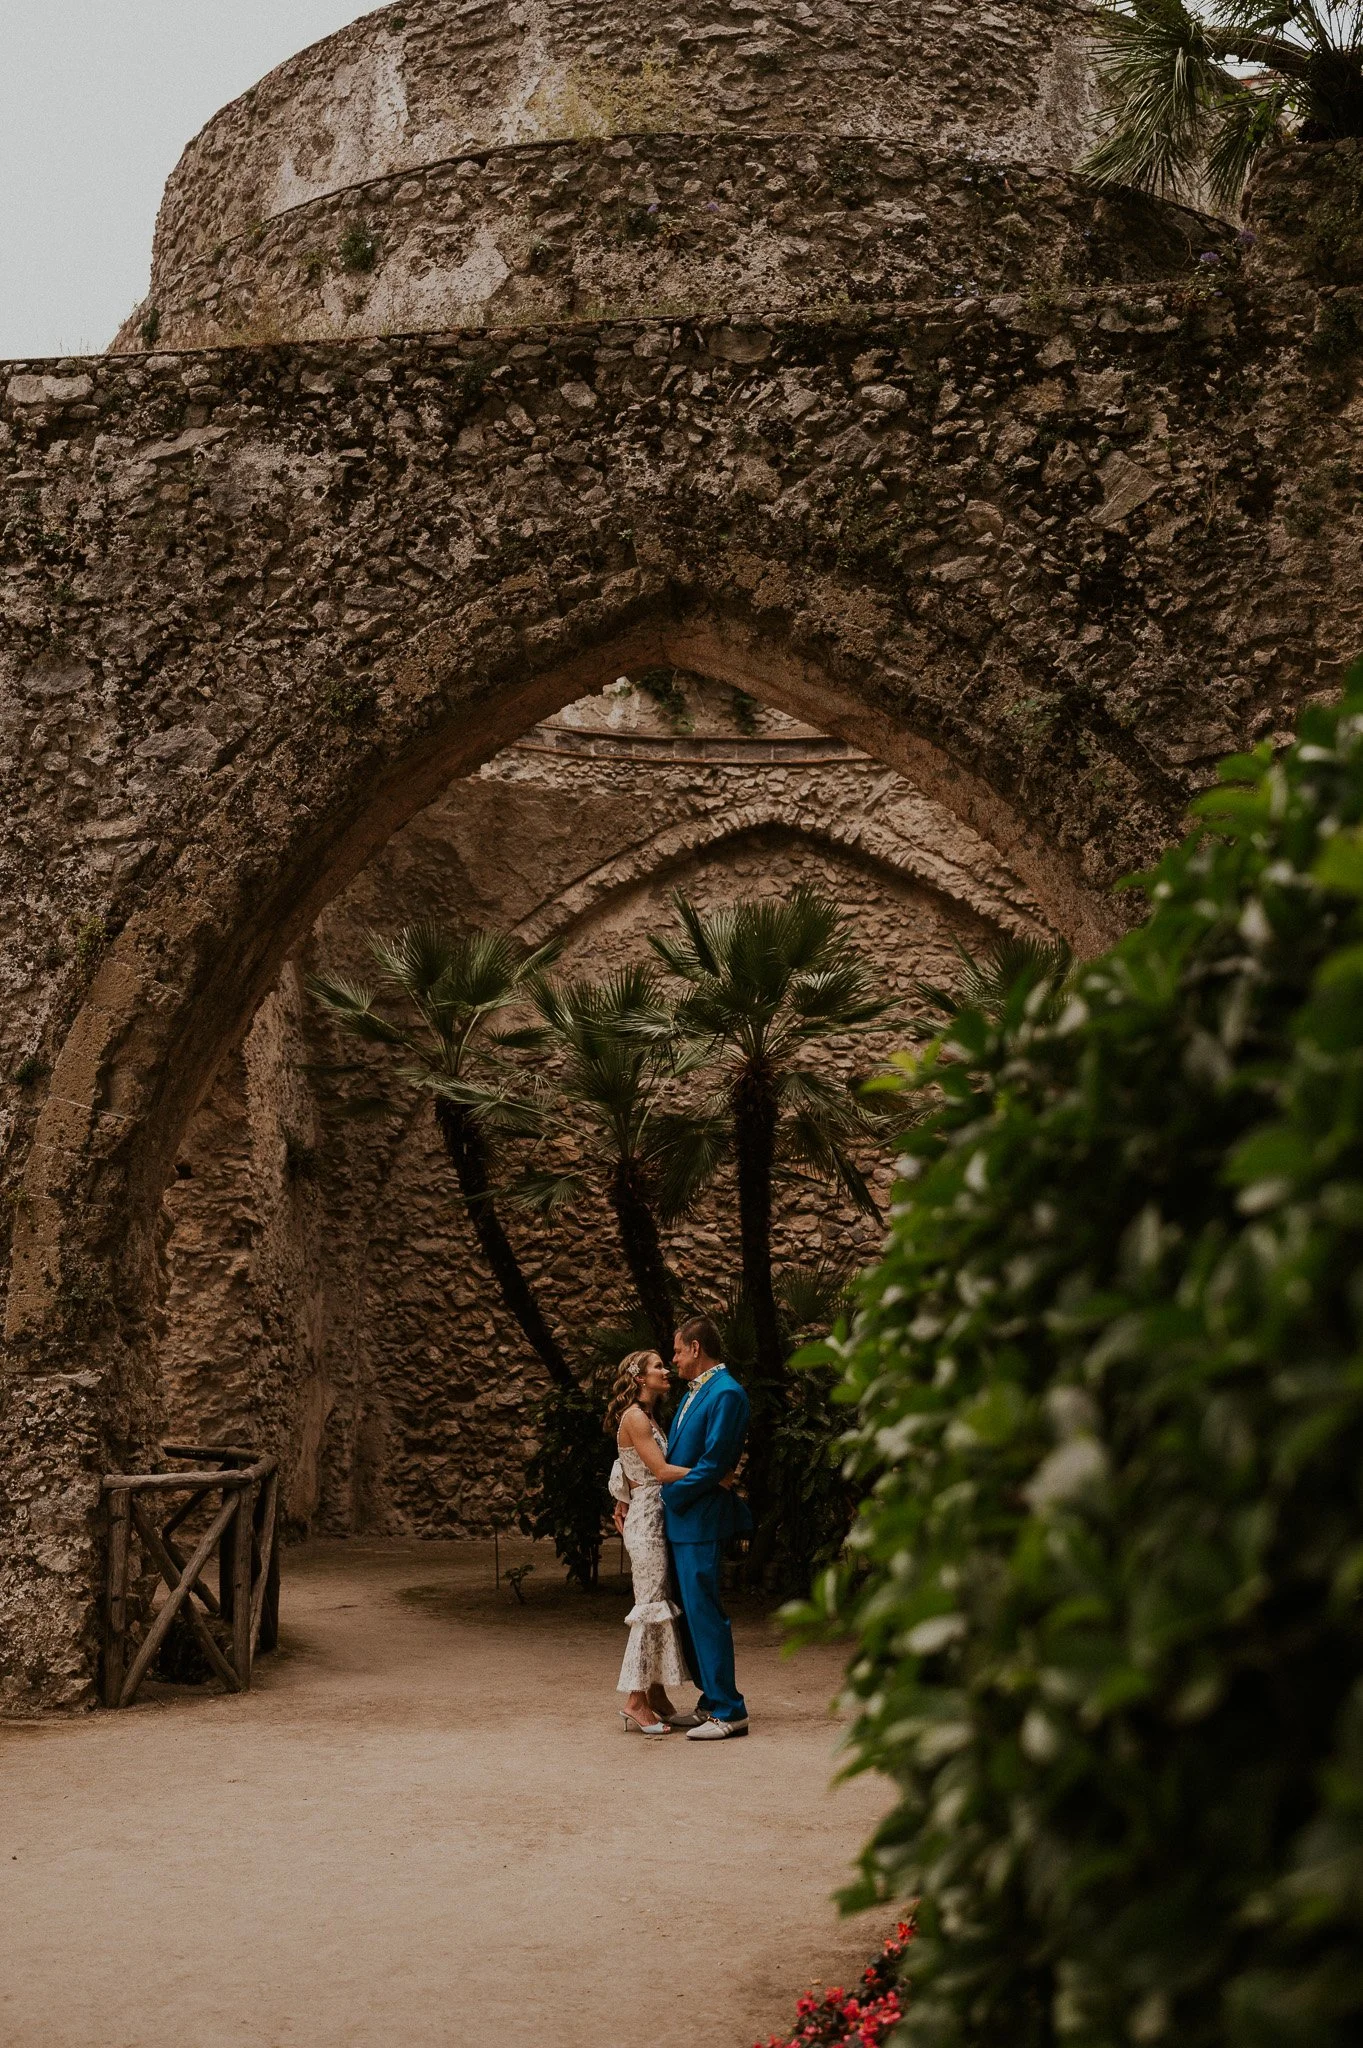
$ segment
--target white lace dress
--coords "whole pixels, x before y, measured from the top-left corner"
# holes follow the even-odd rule
[[[670,1597],[669,1561],[665,1535],[660,1482],[651,1475],[635,1448],[620,1442],[618,1472],[612,1474],[612,1493],[624,1497],[617,1473],[630,1483],[629,1506],[623,1533],[633,1576],[634,1604],[626,1618],[630,1631],[617,1688],[619,1692],[646,1692],[652,1684],[675,1685],[691,1683],[676,1624],[680,1611]],[[667,1438],[655,1423],[652,1433],[660,1451],[666,1456]]]

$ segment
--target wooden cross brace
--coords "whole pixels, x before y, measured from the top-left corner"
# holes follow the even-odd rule
[[[104,1482],[111,1509],[104,1680],[104,1704],[114,1708],[130,1705],[177,1616],[183,1610],[216,1675],[233,1692],[249,1691],[256,1651],[273,1649],[277,1640],[279,1580],[277,1552],[278,1469],[276,1460],[238,1447],[168,1447],[167,1457],[219,1461],[217,1470],[107,1475]],[[124,1670],[130,1554],[134,1535],[166,1586],[167,1594],[126,1674]],[[220,1492],[223,1499],[188,1559],[174,1537],[193,1512]],[[156,1501],[172,1491],[189,1495],[163,1523],[156,1509]],[[202,1574],[214,1550],[218,1550],[218,1593],[211,1591]],[[208,1625],[210,1618],[231,1628],[231,1651],[224,1648]]]
[[[215,1670],[232,1691],[245,1690],[243,1681],[218,1646],[191,1597],[204,1566],[230,1522],[239,1514],[250,1528],[250,1490],[234,1489],[227,1497],[182,1570],[178,1569],[156,1528],[135,1497],[131,1502],[133,1522],[170,1591],[156,1616],[122,1684],[117,1703],[120,1707],[129,1704],[165,1637],[177,1612],[184,1608]]]

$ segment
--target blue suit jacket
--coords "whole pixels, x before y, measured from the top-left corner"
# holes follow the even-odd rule
[[[675,1545],[721,1542],[752,1529],[751,1517],[745,1502],[719,1483],[739,1462],[751,1410],[748,1397],[740,1382],[722,1366],[674,1420],[667,1453],[669,1462],[691,1467],[685,1477],[662,1486],[662,1497],[667,1539]]]

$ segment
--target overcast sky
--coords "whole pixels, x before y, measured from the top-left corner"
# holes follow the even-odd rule
[[[148,287],[153,226],[162,189],[184,146],[214,113],[289,55],[373,9],[379,0],[0,0],[0,359],[102,350]]]

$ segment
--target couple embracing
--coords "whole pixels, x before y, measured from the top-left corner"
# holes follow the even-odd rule
[[[685,1321],[675,1335],[673,1363],[685,1390],[668,1438],[657,1417],[672,1380],[657,1351],[634,1352],[622,1361],[608,1412],[607,1430],[614,1430],[619,1456],[609,1484],[633,1574],[634,1604],[627,1618],[630,1634],[617,1690],[628,1695],[621,1716],[625,1731],[661,1738],[678,1729],[697,1742],[728,1739],[748,1733],[747,1709],[736,1684],[731,1623],[722,1605],[720,1582],[723,1551],[732,1536],[749,1533],[752,1519],[734,1484],[749,1421],[747,1392],[719,1360],[720,1337],[708,1317]],[[697,1685],[701,1697],[693,1712],[674,1708],[666,1687],[688,1683]]]

